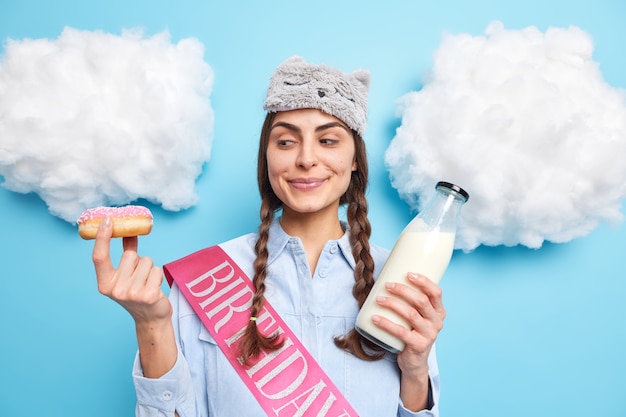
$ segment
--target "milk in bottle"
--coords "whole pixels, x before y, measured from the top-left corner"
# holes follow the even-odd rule
[[[459,186],[441,181],[436,184],[436,192],[424,209],[410,222],[400,235],[370,293],[357,316],[356,329],[361,335],[380,346],[396,354],[404,349],[404,342],[376,326],[372,321],[373,314],[384,317],[409,329],[410,325],[394,312],[377,304],[376,297],[382,295],[387,297],[391,296],[385,288],[385,283],[396,282],[411,285],[406,277],[408,272],[420,273],[438,284],[446,269],[453,253],[456,230],[456,222],[461,206],[469,199],[469,194]]]

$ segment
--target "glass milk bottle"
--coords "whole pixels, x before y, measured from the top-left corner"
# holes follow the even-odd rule
[[[361,335],[389,351],[397,353],[404,349],[404,342],[377,327],[372,321],[373,314],[384,317],[409,329],[410,325],[393,311],[379,306],[376,302],[376,296],[391,296],[384,287],[387,282],[397,282],[410,285],[407,278],[407,272],[420,273],[438,284],[446,269],[453,253],[456,230],[456,221],[462,205],[468,200],[469,194],[457,185],[441,181],[436,184],[436,193],[421,212],[406,226],[394,246],[368,297],[357,316],[356,329]]]

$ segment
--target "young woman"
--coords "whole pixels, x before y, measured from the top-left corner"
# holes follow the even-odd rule
[[[360,337],[354,329],[355,318],[389,252],[369,243],[370,229],[365,196],[368,174],[365,146],[362,137],[365,127],[369,73],[360,70],[348,75],[332,67],[310,64],[295,56],[278,67],[270,83],[264,107],[268,112],[261,134],[258,158],[258,184],[262,199],[259,231],[219,245],[253,281],[254,293],[249,310],[250,320],[241,336],[239,351],[242,367],[250,367],[267,354],[282,349],[284,342],[260,331],[257,321],[266,305],[271,305],[360,417],[438,416],[439,378],[433,345],[446,317],[440,288],[424,277],[407,271],[411,285],[397,285],[386,288],[394,297],[378,298],[378,304],[395,311],[412,323],[412,331],[375,316],[375,324],[402,339],[407,347],[398,356],[382,350]],[[124,238],[124,252],[116,269],[108,255],[112,230],[110,221],[104,221],[98,233],[93,253],[99,291],[121,304],[135,320],[139,351],[133,372],[138,401],[137,416],[261,416],[266,414],[175,283],[168,297],[161,290],[163,271],[137,252],[138,238]],[[298,415],[295,401],[271,415]],[[339,207],[347,204],[347,223],[339,217]]]

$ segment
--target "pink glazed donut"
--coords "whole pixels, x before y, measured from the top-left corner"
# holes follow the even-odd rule
[[[95,239],[100,223],[108,217],[111,218],[113,225],[113,238],[146,235],[150,233],[153,225],[153,215],[147,207],[130,205],[121,207],[97,207],[86,210],[77,220],[79,235],[84,239]]]

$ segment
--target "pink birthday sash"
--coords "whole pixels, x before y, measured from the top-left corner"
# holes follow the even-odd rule
[[[338,389],[273,308],[267,302],[256,319],[257,326],[264,335],[279,333],[284,341],[283,347],[276,351],[262,353],[258,362],[249,367],[244,366],[239,355],[239,343],[250,318],[249,311],[254,293],[253,283],[221,247],[215,245],[163,266],[169,286],[175,282],[240,377],[255,397],[268,416],[331,417],[358,417],[356,413]]]

